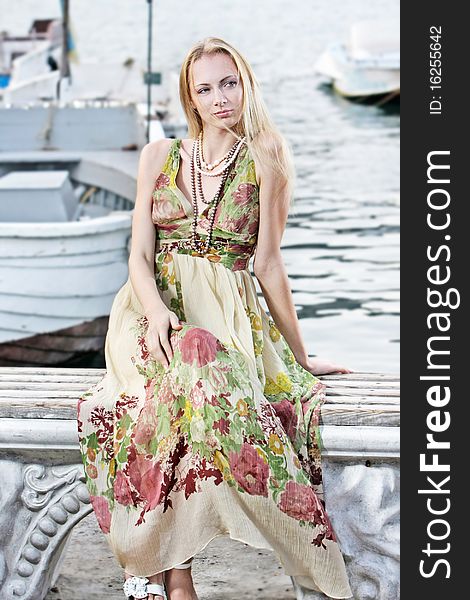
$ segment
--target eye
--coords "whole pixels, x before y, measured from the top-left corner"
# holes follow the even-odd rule
[[[210,88],[200,88],[197,93],[199,94],[200,93],[209,89]]]
[[[237,81],[233,80],[228,82],[227,81],[226,85],[231,85],[235,86],[237,85]]]

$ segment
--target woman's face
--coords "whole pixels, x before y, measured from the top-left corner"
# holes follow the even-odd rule
[[[233,126],[240,120],[242,112],[243,92],[242,84],[237,73],[237,68],[231,57],[224,53],[204,55],[192,64],[192,80],[190,84],[191,103],[198,111],[203,123],[215,126],[222,122],[227,126]],[[215,114],[223,110],[230,111],[223,115]]]

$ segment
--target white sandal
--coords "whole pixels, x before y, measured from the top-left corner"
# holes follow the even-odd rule
[[[161,596],[166,600],[167,600],[167,596],[164,584],[150,583],[148,578],[144,577],[133,576],[124,581],[123,588],[125,596],[134,600],[146,599],[149,593]],[[185,563],[177,565],[172,568],[181,569],[191,568],[193,560],[192,558],[189,563]]]
[[[149,583],[149,579],[145,577],[132,576],[125,581],[123,585],[124,593],[126,597],[136,600],[147,598],[149,593],[161,596],[166,600],[167,600],[167,596],[164,585],[156,583]]]

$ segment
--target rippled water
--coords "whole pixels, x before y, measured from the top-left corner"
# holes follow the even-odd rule
[[[282,0],[219,2],[180,0],[176,3],[154,1],[154,70],[178,70],[188,48],[197,40],[208,35],[223,37],[239,48],[253,65],[273,117],[291,144],[294,152],[298,176],[295,211],[290,217],[284,238],[284,255],[309,352],[344,363],[354,370],[399,372],[399,115],[376,107],[353,104],[334,95],[313,70],[314,61],[328,42],[345,38],[350,23],[363,18],[398,19],[400,2],[353,0],[308,1],[292,3]],[[79,55],[82,59],[109,62],[133,57],[145,63],[147,3],[143,0],[71,0],[71,13]],[[9,2],[0,0],[0,29],[22,32],[28,27],[31,19],[58,15],[59,0]]]

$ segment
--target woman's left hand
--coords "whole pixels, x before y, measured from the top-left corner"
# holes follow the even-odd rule
[[[308,357],[305,364],[300,363],[303,368],[309,372],[314,375],[321,375],[335,373],[350,373],[354,372],[345,367],[339,365],[328,360],[318,358],[314,358]]]

